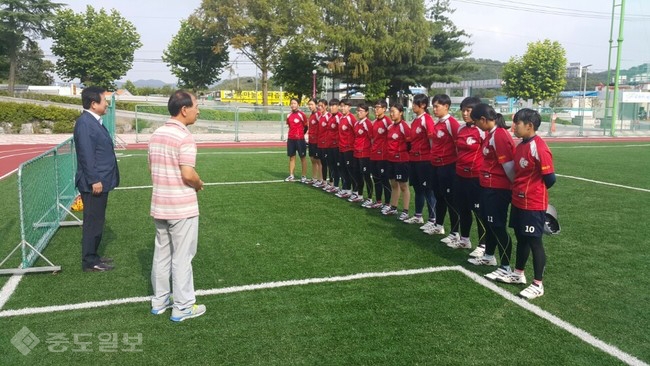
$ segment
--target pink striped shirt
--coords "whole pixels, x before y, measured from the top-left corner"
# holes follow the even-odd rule
[[[164,126],[159,127],[151,137],[148,148],[148,159],[153,185],[150,215],[157,219],[175,220],[194,217],[199,215],[198,201],[195,189],[185,184],[182,179],[180,166],[186,166],[195,167],[197,148],[193,136],[186,126],[174,119],[169,119]]]

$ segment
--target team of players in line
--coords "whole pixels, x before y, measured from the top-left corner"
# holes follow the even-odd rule
[[[548,189],[554,184],[555,178],[551,150],[536,133],[541,123],[541,116],[532,109],[520,109],[513,117],[513,133],[523,141],[516,145],[501,114],[475,97],[465,98],[461,104],[463,124],[449,114],[452,99],[443,93],[430,98],[422,93],[414,96],[412,109],[416,117],[409,126],[404,120],[404,106],[398,103],[392,105],[387,116],[387,102],[379,101],[374,105],[375,121],[369,119],[369,106],[362,104],[357,107],[357,116],[350,114],[350,100],[310,100],[308,104],[311,114],[308,118],[300,109],[297,99],[291,100],[291,112],[286,119],[289,127],[287,147],[290,174],[285,181],[293,181],[297,154],[301,161],[303,175],[301,181],[369,209],[380,209],[383,215],[398,215],[398,219],[408,224],[419,224],[422,231],[431,235],[445,235],[444,220],[449,213],[451,233],[440,241],[455,249],[471,249],[470,232],[474,217],[477,223],[479,243],[469,255],[468,262],[475,265],[498,266],[496,270],[484,276],[490,280],[514,284],[526,284],[524,268],[532,250],[534,281],[519,294],[531,300],[544,294],[542,279],[546,261],[542,240],[548,203]],[[512,240],[507,230],[508,225],[513,228],[517,241],[515,267],[511,268]],[[305,133],[308,139],[309,155],[312,165],[312,179],[305,177],[307,148]],[[413,187],[415,195],[415,214],[409,215],[410,195],[409,185]],[[425,222],[423,212],[425,205],[429,219]],[[433,111],[432,116],[427,109],[431,104]],[[400,197],[402,202],[401,213],[398,207]],[[507,223],[509,205],[511,219]],[[495,255],[498,248],[498,262]]]

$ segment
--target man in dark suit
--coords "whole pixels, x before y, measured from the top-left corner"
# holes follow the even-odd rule
[[[74,130],[74,138],[77,160],[77,168],[75,180],[75,184],[81,195],[83,204],[82,265],[83,270],[87,272],[108,271],[113,269],[111,258],[100,257],[97,252],[103,233],[108,195],[110,191],[119,185],[119,173],[112,138],[103,124],[101,116],[105,114],[108,104],[105,98],[105,89],[98,87],[88,87],[82,90],[82,103],[84,110],[76,122]]]

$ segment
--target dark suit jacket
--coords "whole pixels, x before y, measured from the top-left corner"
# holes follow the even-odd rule
[[[103,192],[107,192],[113,189],[119,185],[119,172],[115,155],[113,142],[106,128],[99,124],[93,115],[84,111],[76,121],[74,129],[74,138],[77,160],[77,168],[75,180],[75,184],[80,192],[92,192],[92,184],[101,182],[103,186]]]

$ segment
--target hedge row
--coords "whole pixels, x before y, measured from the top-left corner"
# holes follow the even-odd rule
[[[54,124],[52,129],[54,133],[69,133],[73,132],[74,122],[79,116],[80,112],[76,110],[52,106],[47,107],[43,106],[25,103],[5,102],[0,102],[0,122],[7,122],[12,124],[12,132],[19,132],[23,123],[37,123],[44,128],[43,121],[52,121]]]
[[[236,115],[235,111],[220,110],[201,108],[200,111],[200,119],[214,121],[235,121]],[[279,113],[261,112],[239,112],[239,121],[280,121],[283,115]],[[138,108],[138,113],[148,113],[168,116],[169,114],[166,106],[142,106],[141,104]]]

